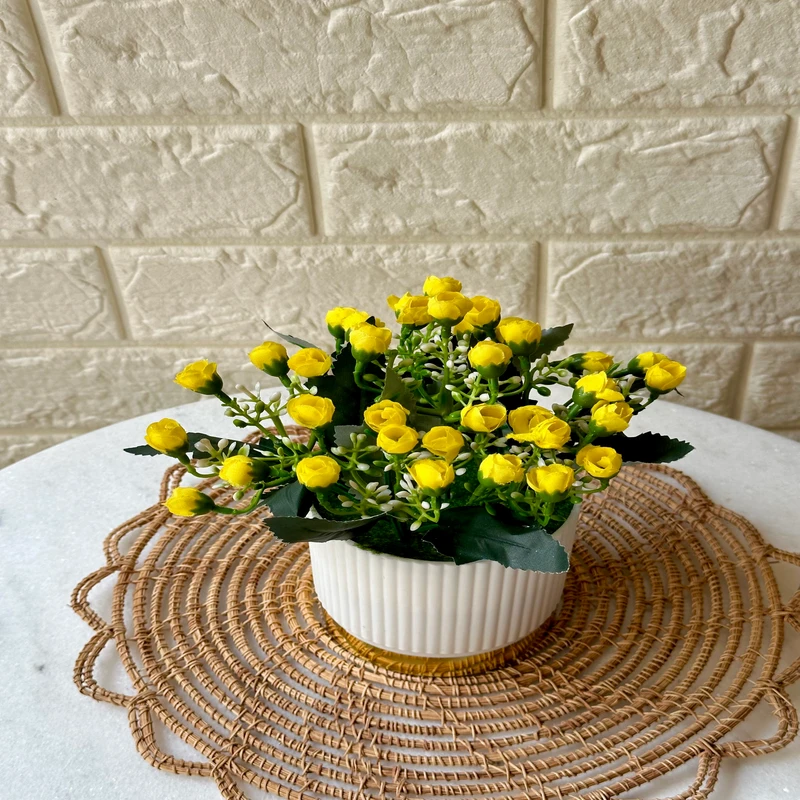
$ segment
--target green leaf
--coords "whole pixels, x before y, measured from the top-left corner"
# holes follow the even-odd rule
[[[340,425],[334,427],[334,441],[337,446],[351,448],[353,445],[351,436],[352,432],[358,434],[366,431],[363,425]]]
[[[573,324],[550,328],[543,331],[542,336],[536,351],[531,357],[532,361],[552,352],[565,343],[569,337],[573,328]]]
[[[265,325],[271,332],[285,341],[302,348],[317,348],[317,346],[302,339],[291,335],[281,333],[270,326],[266,321],[262,320]]]
[[[426,432],[437,426],[445,424],[442,419],[441,416],[417,411],[413,418],[413,422],[412,427],[419,431]]]
[[[274,517],[298,517],[303,518],[308,512],[311,507],[313,499],[313,493],[297,481],[293,481],[267,494],[262,501],[262,504],[269,508]]]
[[[493,516],[482,507],[468,506],[447,510],[441,514],[439,525],[425,534],[425,539],[431,542],[439,552],[452,558],[457,565],[482,560],[493,560],[507,567],[547,573],[563,573],[569,569],[569,557],[563,546],[543,529],[520,524],[516,525]]]
[[[623,433],[619,433],[597,439],[595,443],[601,446],[613,447],[622,457],[624,462],[661,463],[673,462],[682,458],[695,449],[687,442],[654,432],[647,432],[636,436],[628,436]]]
[[[337,539],[351,539],[357,529],[374,524],[379,517],[342,521],[337,521],[325,519],[309,519],[302,517],[291,516],[289,517],[274,517],[267,519],[266,523],[275,536],[282,541],[291,543],[300,542],[325,542]]]
[[[332,421],[333,426],[346,425],[356,425],[362,422],[363,410],[366,406],[362,390],[355,382],[355,371],[356,363],[349,345],[346,345],[332,363],[332,374],[308,379],[306,383],[307,387],[316,387],[318,396],[329,398],[333,402],[335,409]]]
[[[400,377],[387,360],[385,371],[385,381],[380,400],[391,400],[401,404],[409,413],[410,420],[413,422],[416,409],[416,398],[407,385]]]

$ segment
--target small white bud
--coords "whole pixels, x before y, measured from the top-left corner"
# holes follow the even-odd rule
[[[310,390],[310,394],[315,395],[317,395],[318,391],[318,387],[316,386],[312,386]]]
[[[392,505],[388,503],[384,503],[384,504],[379,505],[380,510],[384,511],[385,512],[389,512],[393,509]]]
[[[406,491],[398,491],[395,496],[401,499],[408,499],[410,493]]]
[[[229,444],[229,440],[223,438],[219,440],[218,445],[219,450],[224,450]]]
[[[466,469],[464,468],[460,468],[454,471],[457,476],[461,476],[466,473]]]
[[[357,469],[361,470],[362,471],[367,471],[370,469],[370,465],[365,463],[357,463]]]
[[[281,400],[282,396],[280,392],[275,392],[270,396],[269,401],[270,404],[278,404]]]
[[[463,452],[465,453],[461,453],[456,457],[455,461],[463,461],[471,458],[471,454],[469,453]]]
[[[443,502],[440,506],[440,510],[443,510],[449,507],[451,503],[447,502]]]
[[[416,521],[409,526],[411,531],[415,531],[419,529],[420,528],[422,523],[420,521]]]
[[[421,507],[426,510],[430,510],[431,506],[429,502],[428,501],[424,501],[421,503]]]
[[[522,383],[522,378],[519,376],[512,376],[512,377],[508,379],[508,383],[511,384],[517,385],[521,383]]]
[[[226,409],[224,413],[225,416],[230,417],[234,417],[237,413],[232,409]]]
[[[479,400],[483,403],[488,403],[490,399],[490,394],[488,393],[483,393],[479,396]]]
[[[350,508],[354,505],[353,501],[345,500],[341,502],[342,507],[346,508]]]
[[[283,436],[285,437],[281,437],[281,442],[288,447],[292,445],[292,440],[287,436]]]
[[[379,485],[378,481],[369,482],[366,486],[367,491],[373,492],[376,491]]]

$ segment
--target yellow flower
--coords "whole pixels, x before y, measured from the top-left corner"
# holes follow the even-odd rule
[[[269,375],[277,377],[285,375],[288,371],[288,354],[286,349],[282,344],[271,341],[265,341],[249,353],[249,357],[252,364]]]
[[[181,386],[197,393],[211,395],[216,394],[222,389],[223,383],[216,370],[217,364],[204,359],[192,363],[188,365],[176,375],[174,381]]]
[[[401,404],[391,400],[383,400],[371,405],[364,412],[364,419],[366,423],[373,431],[377,431],[389,424],[400,425],[404,425],[409,413]]]
[[[515,434],[523,434],[528,433],[539,423],[554,416],[552,411],[539,405],[527,405],[516,408],[509,413],[508,420],[510,426]]]
[[[422,442],[423,447],[434,455],[442,457],[448,462],[452,462],[460,452],[464,445],[464,436],[457,430],[449,426],[433,426],[423,437]]]
[[[454,278],[450,277],[445,277],[441,278],[431,275],[425,281],[423,287],[423,292],[426,296],[431,297],[443,292],[461,292],[462,286],[461,282]]]
[[[615,433],[624,431],[628,426],[633,414],[633,409],[625,402],[606,403],[602,401],[592,408],[591,425],[596,431],[602,431],[606,433]]]
[[[425,325],[432,321],[432,318],[428,312],[428,299],[425,295],[419,296],[412,295],[407,292],[401,298],[391,294],[387,299],[389,306],[395,313],[397,321],[401,324],[420,326]]]
[[[580,449],[576,456],[576,462],[592,476],[600,478],[610,478],[618,473],[622,465],[622,456],[612,448],[589,444]]]
[[[253,481],[255,477],[254,460],[244,455],[235,455],[225,459],[219,473],[220,479],[235,487],[242,488],[248,487]]]
[[[167,454],[176,454],[185,452],[188,444],[188,438],[185,430],[176,420],[165,418],[157,422],[152,423],[147,427],[144,439],[148,445],[159,452]]]
[[[497,485],[505,485],[519,482],[523,479],[524,473],[521,459],[514,455],[493,454],[485,457],[479,466],[478,471],[479,478],[482,482]]]
[[[323,375],[330,369],[332,362],[330,355],[319,349],[314,347],[309,347],[300,350],[288,359],[288,366],[299,375],[306,378],[315,377]]]
[[[498,339],[508,345],[514,355],[523,356],[529,356],[535,351],[541,339],[542,332],[539,323],[517,317],[507,317],[500,320],[495,330]]]
[[[349,332],[349,339],[354,357],[361,361],[368,361],[385,352],[390,346],[392,335],[391,330],[382,326],[378,326],[365,322],[361,322],[353,327]]]
[[[444,461],[432,459],[418,459],[409,468],[409,473],[420,488],[435,494],[450,485],[455,479],[454,469],[450,464]]]
[[[574,481],[574,473],[573,469],[563,464],[553,463],[548,465],[531,468],[526,475],[527,484],[538,494],[546,495],[551,501],[561,499],[568,492]]]
[[[572,433],[570,426],[567,422],[556,417],[552,417],[539,422],[530,432],[530,438],[537,447],[541,449],[558,449],[564,446],[568,442],[571,437]]]
[[[668,357],[661,353],[650,351],[646,351],[638,355],[628,363],[628,370],[636,374],[642,375],[650,367],[664,360]]]
[[[601,351],[588,351],[583,354],[581,364],[582,368],[590,372],[608,371],[614,363],[614,357]]]
[[[645,382],[649,389],[662,393],[666,393],[674,389],[682,383],[685,378],[687,370],[685,366],[677,362],[668,359],[664,359],[653,365],[648,368],[645,373]]]
[[[573,394],[573,400],[582,407],[592,407],[599,399],[608,402],[624,401],[624,396],[619,392],[617,383],[607,377],[605,371],[601,371],[584,376],[577,381]]]
[[[367,321],[371,315],[367,312],[360,310],[354,310],[342,320],[342,328],[347,332],[357,325]],[[379,327],[384,327],[383,323],[376,319],[375,324]]]
[[[325,321],[329,331],[336,339],[343,339],[346,330],[345,323],[353,319],[352,325],[365,320],[368,318],[368,314],[351,307],[336,307],[329,310],[326,314]],[[364,316],[360,319],[356,318],[361,315]]]
[[[483,296],[474,296],[471,299],[473,305],[457,328],[464,326],[462,330],[453,329],[458,333],[469,331],[479,328],[487,328],[493,325],[500,319],[501,309],[499,302],[493,299]]]
[[[340,465],[333,458],[323,455],[318,455],[305,458],[298,462],[295,468],[297,479],[300,483],[310,489],[324,489],[338,481],[341,470]]]
[[[377,445],[385,452],[391,454],[404,454],[409,452],[415,448],[419,438],[418,433],[413,429],[405,425],[393,424],[384,427],[378,432]]]
[[[335,410],[333,402],[329,398],[308,394],[303,394],[289,400],[287,404],[287,413],[299,424],[312,429],[321,427],[331,422]]]
[[[509,347],[501,343],[497,343],[487,339],[477,344],[468,351],[469,364],[482,376],[488,378],[497,378],[504,372],[512,357],[512,353]]]
[[[452,326],[460,322],[472,307],[472,301],[459,292],[453,291],[443,291],[428,299],[428,312],[434,320],[446,325]]]
[[[215,506],[214,502],[211,498],[194,488],[188,487],[179,487],[174,490],[169,498],[164,504],[173,515],[185,517],[192,517],[201,515],[210,512]]]
[[[506,408],[500,404],[479,404],[464,407],[461,411],[461,424],[465,427],[473,431],[480,432],[489,432],[493,431],[502,425],[506,419]]]

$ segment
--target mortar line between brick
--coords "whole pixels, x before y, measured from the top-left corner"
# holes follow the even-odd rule
[[[742,414],[746,400],[749,387],[750,375],[754,357],[754,343],[746,342],[744,346],[744,350],[740,367],[740,375],[736,392],[731,405],[731,417],[738,420],[742,420]]]
[[[769,230],[773,232],[779,230],[782,216],[785,209],[786,199],[791,181],[792,170],[797,143],[798,129],[797,119],[789,114],[788,122],[778,167],[773,196]]]
[[[121,336],[123,340],[133,340],[130,323],[121,290],[108,248],[101,246],[95,247],[99,263],[109,289],[109,294]]]
[[[309,213],[311,218],[312,232],[316,235],[325,236],[325,228],[322,193],[313,131],[310,126],[300,124],[300,135],[306,173],[306,183],[309,194]]]
[[[541,74],[541,101],[543,110],[552,111],[554,107],[555,83],[557,79],[556,60],[556,25],[557,13],[556,0],[543,0],[542,39],[542,54],[540,66]]]
[[[56,110],[56,114],[69,115],[69,110],[65,91],[57,64],[55,53],[52,47],[43,13],[39,5],[39,0],[27,0],[27,5],[48,78],[48,82]]]
[[[548,290],[549,257],[550,253],[549,251],[550,245],[549,241],[540,241],[538,246],[537,271],[537,315],[536,319],[543,327],[547,322]]]

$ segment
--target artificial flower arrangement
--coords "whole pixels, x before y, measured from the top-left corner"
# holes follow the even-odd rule
[[[553,360],[550,355],[567,341],[572,324],[543,330],[536,321],[502,316],[499,302],[484,296],[466,297],[458,279],[430,276],[419,293],[387,298],[400,329],[395,332],[370,313],[351,307],[332,308],[325,317],[333,342],[332,350],[272,331],[277,337],[298,348],[292,355],[278,341],[265,341],[250,352],[251,363],[286,387],[267,398],[238,385],[239,397],[227,394],[215,364],[204,359],[190,364],[174,378],[190,391],[217,397],[236,427],[256,429],[261,438],[248,443],[186,432],[178,422],[166,418],[147,427],[146,445],[128,449],[130,453],[173,456],[198,478],[214,477],[235,488],[240,507],[221,506],[197,488],[177,488],[165,504],[174,515],[196,516],[213,512],[235,515],[271,510],[268,524],[276,537],[288,542],[347,539],[368,550],[404,557],[463,564],[488,558],[510,568],[561,573],[568,568],[568,554],[553,535],[585,495],[604,490],[626,461],[662,462],[678,460],[693,448],[687,443],[657,434],[625,435],[631,418],[682,384],[687,368],[658,352],[643,352],[624,365],[604,352],[582,352]],[[285,414],[310,432],[305,442],[289,436],[280,417]],[[565,403],[541,404],[556,383],[572,389]]]

